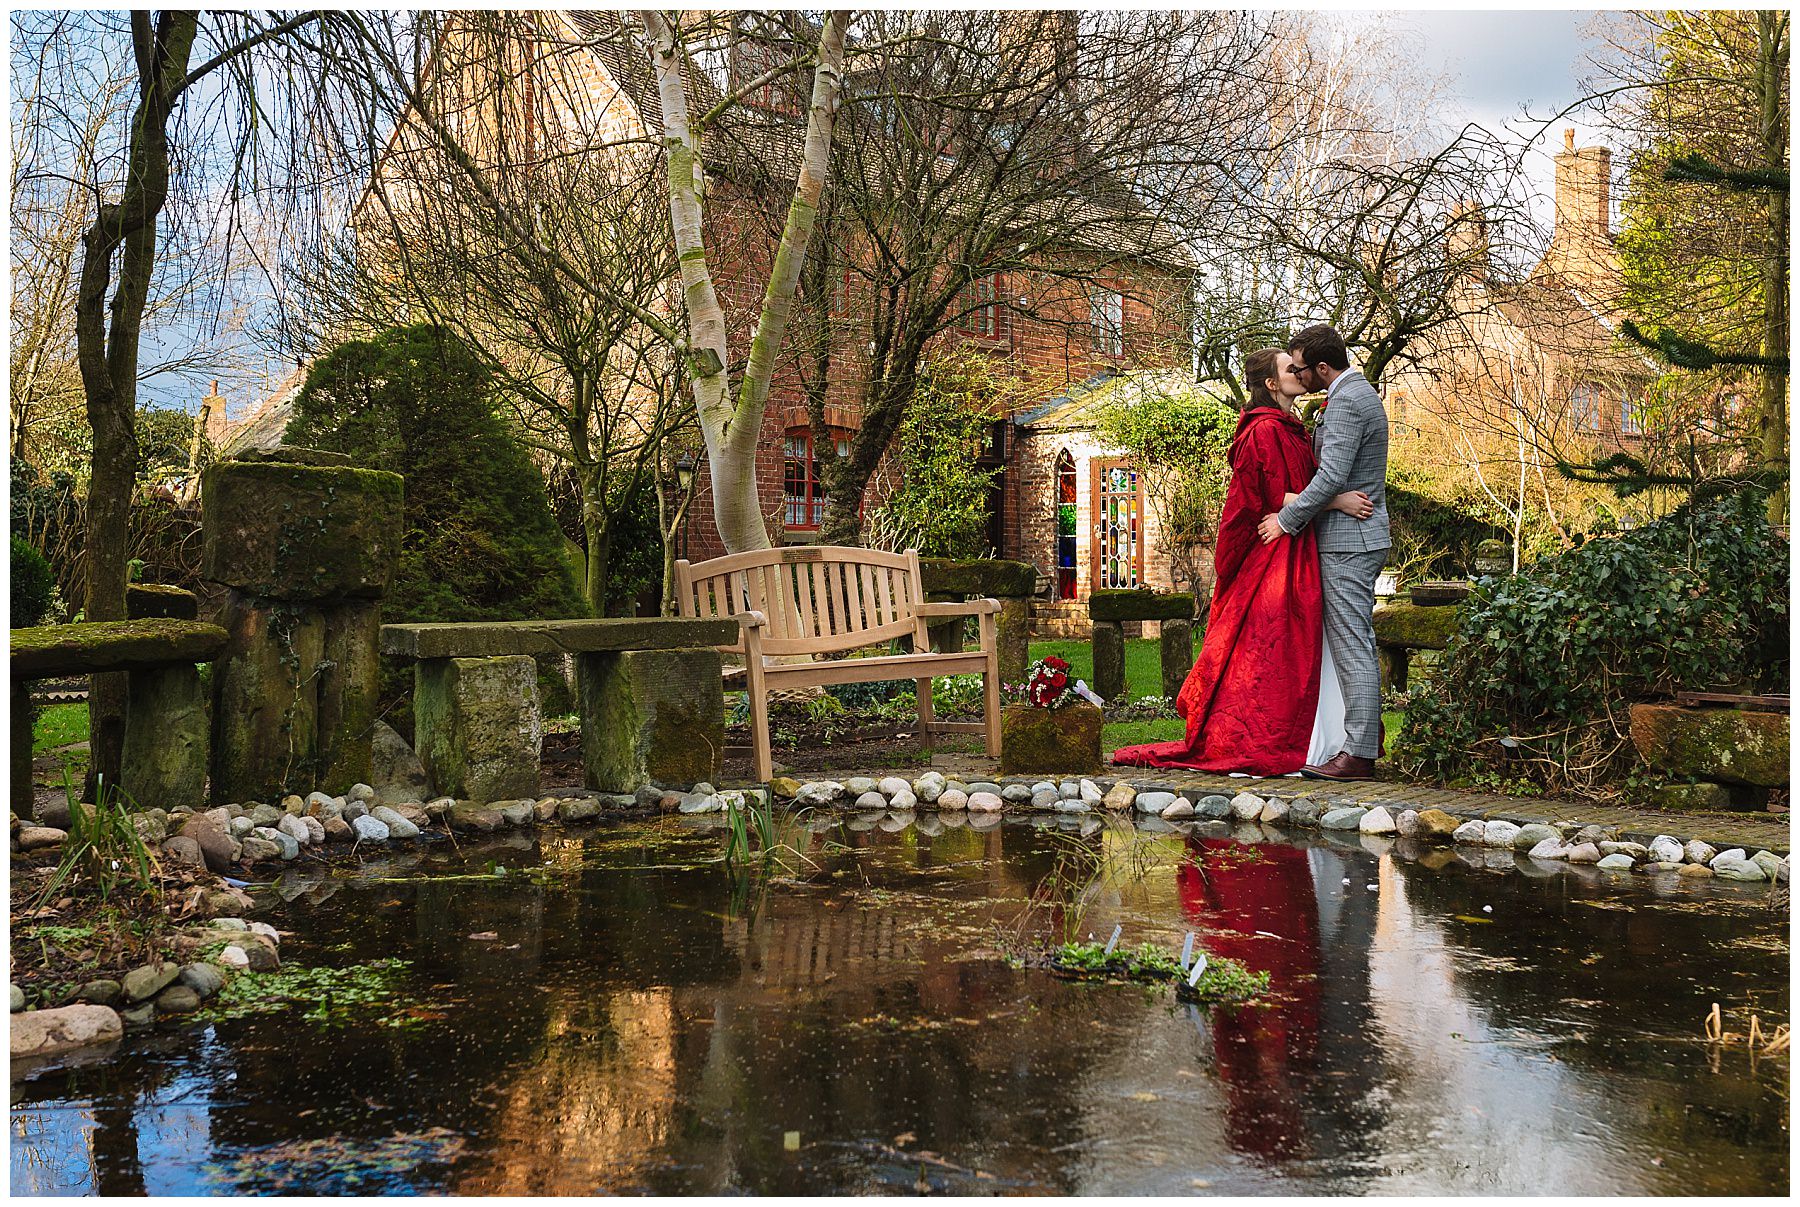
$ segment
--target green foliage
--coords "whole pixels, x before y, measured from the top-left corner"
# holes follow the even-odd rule
[[[332,1026],[348,1025],[369,1018],[370,1007],[392,1000],[399,992],[399,983],[410,963],[404,959],[390,958],[342,968],[289,967],[267,972],[240,971],[230,978],[199,1017],[210,1020],[283,1010],[295,1005],[307,1007],[302,1016],[309,1021]],[[374,1019],[381,1024],[396,1025],[392,1017]]]
[[[154,887],[158,868],[157,861],[145,845],[132,820],[128,799],[117,785],[100,780],[93,805],[81,803],[78,781],[65,771],[64,787],[70,814],[68,836],[60,850],[58,867],[36,902],[39,908],[55,900],[67,885],[96,892],[103,904],[122,887],[145,893]]]
[[[1682,509],[1635,532],[1589,540],[1566,553],[1541,560],[1515,576],[1481,579],[1466,605],[1461,629],[1442,656],[1433,681],[1411,694],[1395,761],[1410,772],[1454,780],[1483,771],[1510,779],[1528,777],[1546,790],[1597,791],[1625,776],[1635,756],[1623,737],[1627,706],[1631,701],[1734,684],[1786,692],[1789,564],[1785,545],[1764,520],[1758,495],[1745,493]]]
[[[312,366],[286,434],[287,442],[349,453],[360,465],[401,471],[405,476],[404,534],[394,582],[384,603],[384,619],[394,622],[438,622],[572,617],[586,614],[537,468],[496,416],[496,389],[487,367],[454,335],[428,324],[388,330],[370,340],[344,343]]]
[[[89,715],[86,703],[52,704],[42,709],[34,720],[33,739],[33,756],[64,746],[89,740]]]
[[[1465,506],[1436,496],[1432,484],[1423,474],[1397,469],[1391,470],[1386,492],[1393,546],[1390,563],[1403,569],[1404,582],[1432,579],[1454,579],[1471,576],[1477,547],[1487,539],[1510,539],[1507,530]]]
[[[1135,949],[1107,954],[1103,944],[1092,942],[1069,942],[1053,949],[1048,957],[1052,966],[1062,972],[1084,977],[1115,978],[1154,982],[1176,982],[1184,995],[1211,1002],[1244,1002],[1267,992],[1271,975],[1266,971],[1253,971],[1234,959],[1217,956],[1206,957],[1208,966],[1191,989],[1177,958],[1154,944],[1144,944]]]
[[[32,627],[43,621],[50,610],[57,587],[48,560],[32,545],[16,535],[11,538],[10,597],[10,628]]]
[[[140,481],[157,481],[172,477],[184,477],[188,473],[196,418],[182,411],[162,408],[139,407],[135,417],[136,438],[138,449],[137,476]]]
[[[961,558],[992,556],[986,540],[986,495],[997,471],[976,466],[975,458],[1014,384],[994,358],[965,350],[933,356],[922,364],[915,392],[898,431],[899,484],[869,520],[868,529],[884,548],[916,548],[922,556]]]

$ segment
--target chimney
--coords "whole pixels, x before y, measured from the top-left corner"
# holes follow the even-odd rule
[[[1611,182],[1611,153],[1606,146],[1575,148],[1573,129],[1564,129],[1564,150],[1555,157],[1555,238],[1562,241],[1566,237],[1577,244],[1600,240],[1610,242]]]
[[[1447,238],[1447,247],[1452,273],[1478,283],[1485,281],[1488,272],[1490,247],[1488,224],[1484,208],[1474,200],[1464,200],[1452,212]]]

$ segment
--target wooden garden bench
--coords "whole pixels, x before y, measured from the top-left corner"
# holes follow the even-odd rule
[[[749,699],[756,779],[767,781],[772,773],[768,705],[770,690],[914,678],[921,733],[983,732],[989,756],[1000,753],[1000,691],[995,617],[1002,605],[991,597],[956,603],[926,603],[917,551],[896,554],[854,547],[802,546],[735,554],[697,564],[678,560],[676,590],[680,616],[705,619],[734,618],[739,624],[739,641],[719,649],[743,656],[745,666],[725,669],[726,684],[734,690],[739,679]],[[982,723],[937,722],[932,715],[931,677],[971,673],[984,676],[984,719]],[[979,649],[965,652],[931,652],[928,624],[971,615],[979,617]],[[815,659],[887,642],[899,636],[911,640],[911,653],[860,658]]]

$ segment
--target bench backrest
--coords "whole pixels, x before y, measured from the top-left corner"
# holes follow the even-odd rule
[[[920,624],[912,609],[924,600],[917,550],[898,554],[855,547],[798,546],[735,554],[697,564],[683,560],[676,563],[676,593],[680,616],[706,619],[729,617],[750,610],[762,611],[769,620],[761,646],[770,655],[841,652],[887,641],[900,635],[920,637]],[[732,649],[743,651],[742,635]]]

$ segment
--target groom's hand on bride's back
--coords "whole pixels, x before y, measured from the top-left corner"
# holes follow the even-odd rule
[[[1277,512],[1264,515],[1258,526],[1258,531],[1263,544],[1271,543],[1285,535],[1285,531],[1280,525]]]

